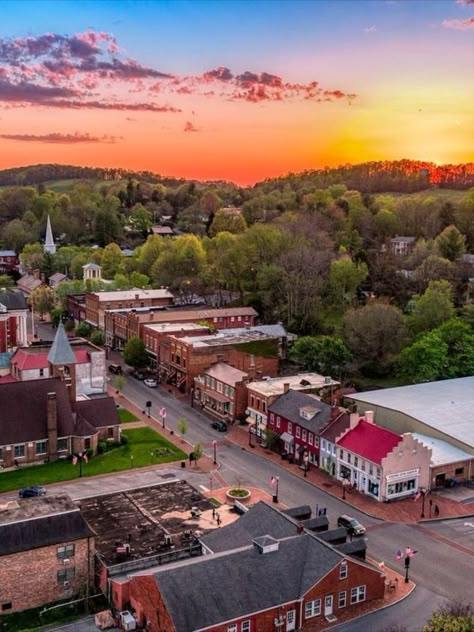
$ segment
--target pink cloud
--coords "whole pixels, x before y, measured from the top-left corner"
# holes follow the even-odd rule
[[[30,134],[0,134],[0,138],[10,140],[28,142],[37,142],[55,144],[66,144],[89,143],[114,143],[122,137],[117,137],[108,135],[104,135],[100,137],[94,136],[87,133],[81,133],[77,132],[73,134],[52,133],[40,135]]]
[[[183,132],[198,132],[199,130],[200,129],[196,128],[192,122],[187,121],[185,124]]]
[[[441,24],[444,28],[456,30],[462,30],[460,31],[470,30],[474,29],[474,17],[463,19],[452,19],[444,20]]]

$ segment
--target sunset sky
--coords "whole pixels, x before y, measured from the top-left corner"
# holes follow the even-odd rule
[[[126,168],[197,179],[226,179],[246,185],[270,176],[350,162],[406,158],[445,163],[474,161],[474,0],[272,1],[213,2],[187,1],[10,1],[0,0],[0,168],[40,163],[59,163]]]

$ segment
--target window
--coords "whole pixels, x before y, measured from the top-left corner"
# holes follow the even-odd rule
[[[73,567],[66,567],[57,571],[57,582],[60,583],[74,579],[75,573],[75,568]]]
[[[461,468],[456,468],[455,470],[455,474],[456,476],[460,476],[464,474],[464,469],[463,467]]]
[[[91,446],[91,439],[90,437],[86,437],[84,441],[84,448],[85,450],[89,450]]]
[[[371,464],[369,464],[369,475],[372,476],[373,476],[373,465]]]
[[[381,477],[381,472],[380,468],[377,468],[377,479],[380,479]]]
[[[36,446],[35,451],[36,449],[36,454],[44,454],[47,452],[46,445],[46,441],[38,441],[40,442],[36,442]]]
[[[280,428],[281,422],[281,418],[278,416],[277,415],[276,422],[276,427],[279,428]]]
[[[288,422],[288,428],[287,430],[289,434],[292,434],[292,422]]]
[[[342,461],[343,459],[343,449],[340,449],[339,457]]]
[[[356,587],[352,588],[351,593],[351,604],[354,604],[365,600],[366,596],[366,585]]]
[[[300,426],[296,426],[296,437],[299,438],[300,438],[301,434],[301,430]]]
[[[227,628],[227,632],[237,632],[237,624],[229,624]]]
[[[25,445],[23,444],[21,445],[16,445],[14,450],[14,454],[15,458],[20,458],[25,456]]]
[[[39,369],[39,373],[40,377],[43,377],[44,375],[44,369]]]
[[[309,445],[313,445],[313,433],[310,432],[308,435],[308,443]]]
[[[306,602],[305,607],[305,617],[306,619],[311,618],[317,616],[321,614],[321,599],[316,599],[318,600],[314,600]]]
[[[264,413],[266,413],[267,412],[266,403],[265,401],[262,401],[262,408]]]
[[[0,448],[0,461],[4,460],[3,459],[3,455],[2,448]]]
[[[1,604],[1,610],[4,611],[11,610],[12,608],[12,602],[5,602]]]
[[[354,466],[357,467],[358,467],[358,457],[355,456],[354,459]]]
[[[254,405],[254,397],[252,394],[250,397],[250,405],[253,409]],[[273,413],[271,417],[272,419],[273,421]]]
[[[270,415],[270,421],[273,422],[274,420],[274,415],[272,412]]]
[[[346,591],[340,591],[338,597],[338,608],[344,608],[346,605]]]
[[[235,322],[235,318],[233,315],[231,318],[231,322]]]
[[[108,438],[111,438],[111,440],[114,436],[114,427],[108,427]]]
[[[347,562],[342,562],[340,566],[340,579],[344,579],[348,577],[348,567]]]
[[[241,632],[250,632],[251,628],[251,624],[250,620],[246,620],[241,623]]]
[[[68,439],[66,438],[60,438],[62,439],[58,439],[57,446],[57,450],[60,451],[67,451],[68,449]]]
[[[350,463],[351,463],[351,455],[349,452],[347,455],[347,462]]]
[[[75,545],[73,544],[66,544],[68,545],[61,546],[57,548],[57,558],[60,559],[68,559],[74,556],[75,552]]]
[[[307,432],[304,428],[302,431],[302,441],[305,442],[306,442],[307,438]]]
[[[219,382],[218,380],[216,387],[217,385],[217,391],[218,393],[222,393],[223,391],[223,386],[222,382]]]
[[[365,461],[363,460],[361,460],[361,467],[362,471],[366,472],[365,471]]]
[[[322,439],[321,444],[321,446],[322,450],[326,450],[326,440]]]

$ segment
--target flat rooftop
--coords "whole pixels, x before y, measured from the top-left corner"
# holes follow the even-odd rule
[[[200,336],[190,337],[176,335],[172,337],[182,342],[190,345],[196,348],[203,348],[224,345],[232,345],[250,342],[276,339],[275,336],[266,334],[252,328],[243,328],[239,330],[235,330],[229,334],[225,329],[217,333]]]
[[[195,323],[174,323],[166,322],[164,323],[154,323],[144,326],[145,329],[151,330],[160,333],[175,332],[184,331],[182,332],[191,331],[202,331],[206,327]]]
[[[141,300],[150,299],[173,298],[173,294],[167,289],[146,290],[138,288],[134,288],[130,290],[118,291],[91,292],[102,302],[121,300]]]
[[[470,460],[474,460],[474,455],[468,453],[456,447],[451,445],[445,441],[422,434],[418,433],[412,433],[414,438],[420,441],[432,450],[431,463],[434,466],[445,465],[462,461]]]
[[[399,387],[359,393],[348,395],[347,399],[365,403],[374,406],[378,406],[400,412],[446,435],[450,436],[474,449],[474,376]]]
[[[209,529],[205,525],[206,521],[191,516],[191,510],[194,506],[199,508],[204,519],[206,513],[212,514],[212,504],[194,488],[185,481],[180,480],[141,488],[83,499],[79,501],[82,515],[96,534],[96,552],[106,565],[110,566],[154,556],[170,549],[163,547],[165,535],[171,536],[172,546],[175,550],[190,547],[184,536],[184,531],[190,531],[199,536],[214,528],[209,520]],[[116,550],[126,544],[130,544],[130,552],[125,556]]]
[[[291,390],[300,391],[304,391],[334,386],[339,386],[339,382],[327,377],[314,373],[303,373],[296,375],[272,378],[251,382],[248,386],[249,389],[266,397],[275,395],[279,395],[283,393],[285,384],[289,384]]]
[[[49,516],[54,514],[58,514],[77,509],[77,507],[68,495],[64,494],[59,494],[55,495],[48,495],[34,498],[9,500],[0,501],[0,525],[23,521]]]

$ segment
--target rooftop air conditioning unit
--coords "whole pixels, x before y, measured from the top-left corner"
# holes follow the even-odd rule
[[[68,558],[64,558],[63,560],[63,564],[66,565],[70,563],[70,559]]]
[[[330,384],[331,382],[331,377],[329,376],[325,376],[324,381],[325,384]]]
[[[65,582],[64,580],[63,587],[65,588],[69,588],[70,584],[70,582],[66,580]]]

